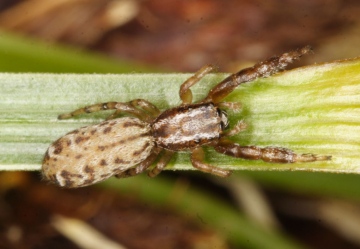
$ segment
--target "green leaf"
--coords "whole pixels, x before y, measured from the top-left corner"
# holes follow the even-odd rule
[[[226,101],[240,101],[244,107],[241,113],[229,113],[231,125],[242,119],[248,124],[248,129],[232,139],[242,145],[276,146],[287,147],[299,153],[311,153],[332,155],[332,160],[309,163],[283,164],[274,164],[233,158],[216,153],[211,147],[207,151],[207,162],[224,168],[238,170],[244,169],[257,170],[304,170],[359,173],[360,161],[359,153],[360,149],[360,59],[310,66],[289,71],[266,79],[262,79],[242,85],[227,97]],[[76,128],[101,121],[109,112],[83,115],[69,120],[57,120],[58,114],[71,111],[82,106],[101,102],[114,101],[124,102],[136,98],[143,98],[149,100],[162,109],[176,106],[181,102],[178,95],[179,85],[192,74],[123,74],[119,75],[83,74],[42,74],[26,73],[22,74],[2,73],[0,77],[0,170],[40,170],[42,158],[48,146],[59,137]],[[210,88],[227,75],[222,74],[208,75],[198,84],[192,88],[196,100],[203,98]],[[192,169],[187,151],[177,154],[172,161],[173,168],[187,170]]]
[[[149,72],[151,69],[142,66],[118,60],[112,60],[105,56],[98,54],[91,53],[77,49],[64,46],[56,45],[29,38],[0,31],[0,72],[41,72],[64,73],[117,73],[132,72],[136,68],[137,72]]]

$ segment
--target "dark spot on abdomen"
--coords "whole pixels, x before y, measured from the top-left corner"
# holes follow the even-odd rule
[[[141,154],[146,148],[150,146],[150,144],[148,141],[142,148],[138,150],[133,152],[133,156],[135,156],[135,157]]]
[[[98,148],[100,151],[104,151],[106,148],[106,146],[98,146]]]
[[[54,148],[54,154],[59,154],[61,153],[63,149],[62,142],[59,140],[58,140],[53,144]]]
[[[84,172],[89,174],[93,174],[94,170],[93,168],[88,165],[86,165],[84,169]]]
[[[106,127],[103,131],[104,134],[108,134],[107,133],[111,132],[112,128],[113,127]]]
[[[130,162],[131,161],[126,161],[117,157],[114,161],[114,163],[119,164],[129,164]]]
[[[75,156],[76,159],[80,159],[82,156],[83,155],[79,154]]]
[[[124,128],[134,126],[142,128],[144,128],[144,125],[140,123],[128,121],[128,122],[123,123],[123,126]]]
[[[76,136],[75,143],[78,144],[84,141],[89,140],[89,137],[79,136],[77,138]]]

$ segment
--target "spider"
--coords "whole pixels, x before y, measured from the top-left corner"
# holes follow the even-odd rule
[[[236,102],[223,102],[224,98],[241,84],[263,77],[267,77],[279,71],[284,70],[286,66],[302,56],[311,52],[311,48],[307,46],[263,61],[229,76],[213,87],[205,98],[197,103],[193,103],[190,87],[197,83],[207,74],[214,71],[215,67],[207,64],[181,85],[179,93],[182,103],[178,106],[161,112],[158,108],[148,101],[143,99],[137,99],[127,102],[110,102],[97,104],[78,109],[70,113],[60,115],[58,119],[67,119],[83,113],[90,113],[105,110],[116,110],[103,123],[80,128],[65,135],[53,143],[46,152],[43,162],[42,170],[44,178],[64,187],[80,187],[90,185],[106,179],[114,175],[121,178],[140,174],[146,170],[159,158],[155,166],[148,174],[151,178],[158,175],[166,166],[176,151],[190,151],[191,164],[198,170],[222,177],[230,176],[231,171],[227,170],[205,163],[203,145],[211,146],[218,152],[229,156],[253,160],[261,159],[266,162],[283,163],[308,162],[324,160],[330,160],[331,156],[308,154],[297,154],[287,148],[272,147],[242,146],[231,141],[227,138],[244,130],[247,125],[243,122],[238,122],[234,127],[229,128],[227,114],[224,109],[239,111],[241,104]],[[119,114],[129,114],[134,117],[126,117],[116,118]]]

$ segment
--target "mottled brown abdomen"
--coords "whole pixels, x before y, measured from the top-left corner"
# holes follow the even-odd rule
[[[51,145],[47,151],[43,162],[42,169],[43,177],[48,180],[60,186],[71,188],[87,186],[99,182],[128,169],[136,165],[146,159],[150,154],[154,144],[149,125],[138,119],[129,117],[125,117],[103,122],[99,124],[80,128],[67,134],[60,138]]]
[[[189,149],[205,144],[209,143],[213,140],[219,138],[222,131],[221,121],[222,123],[221,114],[215,106],[211,103],[204,103],[200,104],[197,104],[182,106],[165,111],[157,117],[155,121],[152,124],[152,132],[157,146],[170,150],[177,151]]]

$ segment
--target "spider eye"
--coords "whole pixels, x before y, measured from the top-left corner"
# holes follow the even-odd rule
[[[221,125],[221,129],[224,130],[228,127],[229,123],[228,121],[228,117],[226,112],[220,109],[216,110],[218,111],[219,116],[221,120],[220,125]]]

